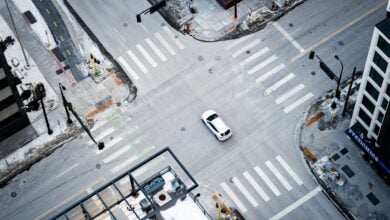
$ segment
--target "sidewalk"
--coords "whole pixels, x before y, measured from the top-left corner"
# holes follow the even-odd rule
[[[308,113],[305,117],[305,121],[300,126],[299,135],[299,145],[305,157],[307,163],[309,167],[319,183],[330,198],[346,216],[351,219],[373,219],[384,220],[390,218],[390,214],[388,210],[390,203],[389,197],[390,193],[390,188],[385,183],[370,166],[369,162],[365,161],[360,153],[360,149],[349,139],[345,133],[349,126],[354,100],[357,93],[351,94],[349,108],[344,118],[341,115],[347,90],[344,85],[344,91],[342,91],[341,100],[337,102],[337,108],[332,110],[331,105],[333,98],[328,98],[323,97],[310,107]]]

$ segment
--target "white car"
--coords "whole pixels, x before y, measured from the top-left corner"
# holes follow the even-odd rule
[[[202,114],[201,118],[202,120],[206,125],[219,140],[222,141],[226,140],[232,136],[232,132],[231,130],[218,115],[214,110],[207,110]]]

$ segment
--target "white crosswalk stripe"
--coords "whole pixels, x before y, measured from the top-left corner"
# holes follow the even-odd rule
[[[264,54],[269,51],[269,48],[266,47],[264,48],[252,55],[246,59],[240,62],[240,65],[243,66],[247,64]]]
[[[250,35],[248,36],[242,37],[238,39],[235,40],[227,46],[225,47],[228,51],[229,50],[241,43],[248,40],[253,36],[255,35]]]
[[[286,93],[278,97],[275,101],[276,104],[279,104],[283,102],[296,93],[301,90],[305,87],[303,84],[299,84],[299,85],[292,89]]]
[[[148,73],[148,70],[147,69],[144,65],[138,58],[131,50],[128,50],[127,53],[130,57],[133,60],[143,73],[146,73],[144,74]]]
[[[274,55],[273,55],[254,67],[248,71],[249,76],[250,75],[258,71],[263,68],[277,59],[278,58]]]
[[[289,192],[292,188],[291,186],[287,181],[281,174],[273,165],[270,161],[268,161],[265,163],[266,165],[269,169],[282,184]]]
[[[244,46],[237,51],[232,54],[233,57],[236,57],[240,55],[251,48],[255,46],[261,42],[259,39],[256,39],[256,40]]]
[[[137,74],[130,66],[125,60],[122,56],[118,57],[118,59],[119,63],[123,66],[127,73],[129,73],[132,79],[135,81],[139,79],[139,76]]]
[[[280,64],[272,69],[266,73],[262,75],[255,80],[257,82],[255,83],[260,83],[264,81],[270,77],[281,71],[281,70],[285,68],[285,66],[282,62],[282,64]]]
[[[137,155],[132,156],[134,157],[129,158],[117,166],[115,167],[110,170],[112,173],[116,173],[121,170],[127,166],[128,166],[139,158],[138,157]]]
[[[257,183],[251,175],[247,172],[247,171],[243,173],[244,176],[256,191],[262,198],[265,202],[269,201],[270,199],[269,197],[264,191]]]
[[[228,185],[224,182],[223,182],[220,184],[222,188],[232,200],[237,206],[239,210],[243,213],[246,213],[247,211],[247,209],[243,204],[238,198],[237,196]]]
[[[147,38],[146,37],[145,41],[149,46],[157,55],[162,61],[166,61],[167,59],[164,55],[158,48],[151,39]]]
[[[102,139],[110,134],[116,130],[112,127],[109,128],[101,133],[97,136],[95,138],[96,141],[98,141]],[[94,143],[93,141],[89,141],[88,144],[89,145],[95,144]]]
[[[236,177],[234,177],[233,176],[232,181],[241,192],[248,200],[252,205],[253,207],[257,207],[258,205],[257,201],[256,201],[248,191]]]
[[[104,163],[108,163],[115,159],[127,151],[130,150],[130,146],[128,145],[127,145],[123,147],[118,150],[109,156],[104,159],[103,160]]]
[[[265,90],[264,95],[266,95],[266,96],[277,90],[279,88],[290,80],[296,76],[292,73],[291,73],[289,74],[271,86]]]
[[[277,188],[271,181],[265,173],[257,166],[255,167],[254,168],[255,172],[257,173],[266,184],[276,196],[280,196],[281,194],[279,190]]]
[[[291,111],[297,107],[302,104],[313,96],[313,94],[311,93],[310,93],[306,94],[306,95],[295,102],[283,109],[284,112],[287,113]]]
[[[303,183],[302,181],[298,176],[291,168],[283,159],[279,154],[276,158],[278,161],[282,166],[290,175],[298,185],[302,185]]]
[[[165,41],[165,40],[160,33],[156,32],[157,33],[154,33],[155,36],[159,41],[171,55],[175,55],[176,53],[174,49],[169,45],[167,41]]]
[[[156,68],[157,64],[155,61],[149,54],[142,46],[143,45],[137,44],[136,46],[137,48],[146,59],[154,68],[155,66]]]
[[[117,137],[113,139],[106,143],[105,144],[104,150],[106,150],[110,148],[121,141],[122,139],[121,137]],[[95,152],[97,155],[102,153],[104,151],[102,150],[98,150]]]
[[[179,39],[175,38],[174,34],[171,29],[167,28],[169,27],[165,25],[163,28],[163,29],[171,38],[180,49],[184,49],[185,47],[180,41]]]

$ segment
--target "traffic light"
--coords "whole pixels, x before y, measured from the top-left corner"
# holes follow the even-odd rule
[[[166,5],[166,0],[164,0],[160,2],[155,5],[152,6],[152,8],[151,6],[149,10],[150,14],[154,13],[154,12],[163,7]]]
[[[335,77],[335,75],[329,67],[322,61],[318,62],[320,63],[320,67],[328,76],[332,81]]]

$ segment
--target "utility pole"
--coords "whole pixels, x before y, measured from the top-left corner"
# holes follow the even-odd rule
[[[343,118],[345,115],[345,111],[346,113],[349,98],[353,83],[356,72],[356,67],[354,67],[351,80],[348,90],[344,105],[343,111],[342,114]]]
[[[43,84],[44,83],[38,83],[36,87],[35,88],[35,94],[34,94],[36,99],[40,100],[43,112],[46,125],[47,127],[48,133],[50,136],[53,132],[50,126],[47,116],[43,99],[44,98],[46,94],[45,92],[45,88]]]

